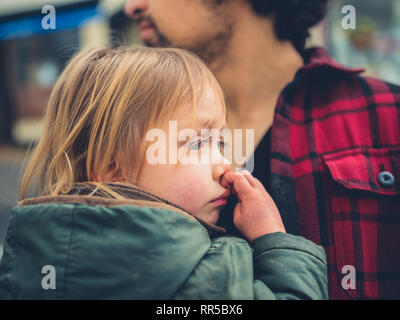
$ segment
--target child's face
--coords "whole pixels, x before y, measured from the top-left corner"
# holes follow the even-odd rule
[[[220,185],[220,178],[226,171],[230,170],[230,166],[221,153],[218,135],[206,140],[199,135],[193,138],[188,142],[177,142],[177,164],[168,163],[170,146],[171,142],[175,143],[176,139],[169,139],[173,132],[169,132],[169,124],[161,129],[165,132],[166,142],[167,164],[150,164],[146,156],[139,179],[134,184],[165,199],[179,206],[205,221],[212,224],[217,222],[221,208],[226,204],[226,199],[230,192]],[[213,91],[209,89],[196,106],[196,121],[200,120],[215,126],[201,129],[216,129],[217,124],[225,123],[223,108],[217,104]],[[177,134],[184,128],[192,128],[192,113],[190,107],[185,109],[176,119],[177,123]],[[196,159],[200,159],[202,151],[208,161],[193,163]]]

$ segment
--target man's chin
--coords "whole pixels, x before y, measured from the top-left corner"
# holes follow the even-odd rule
[[[172,47],[172,44],[166,38],[158,36],[155,33],[153,36],[148,38],[142,39],[143,42],[146,46],[151,47],[161,47],[165,48]]]
[[[160,45],[158,44],[159,43],[151,39],[144,39],[143,42],[146,45],[144,46],[151,47],[160,47]]]

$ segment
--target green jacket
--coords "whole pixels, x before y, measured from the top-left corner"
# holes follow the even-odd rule
[[[112,199],[97,195],[70,195],[29,199],[13,209],[4,247],[4,252],[0,266],[0,299],[227,299],[327,299],[327,267],[323,248],[301,237],[280,233],[269,234],[257,238],[251,245],[242,239],[224,235],[221,229],[198,220],[185,211],[156,197],[138,190],[132,190],[133,196],[128,200]]]

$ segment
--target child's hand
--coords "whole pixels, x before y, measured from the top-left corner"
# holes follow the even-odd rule
[[[222,176],[221,183],[224,187],[231,186],[231,191],[237,195],[239,201],[234,210],[234,216],[233,221],[235,225],[248,241],[252,242],[256,238],[265,234],[279,232],[286,232],[279,212],[272,198],[267,192],[260,181],[252,176],[248,171],[243,170],[236,172],[228,171]]]

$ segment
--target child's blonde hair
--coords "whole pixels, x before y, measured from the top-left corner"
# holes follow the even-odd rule
[[[38,178],[40,195],[55,195],[69,193],[73,188],[75,183],[93,181],[93,169],[101,176],[115,157],[128,151],[135,159],[124,159],[131,162],[123,165],[135,165],[140,167],[144,160],[145,153],[143,149],[146,132],[151,128],[166,122],[180,111],[184,105],[191,104],[194,112],[196,103],[206,88],[211,87],[225,112],[225,106],[222,91],[213,75],[201,60],[185,50],[168,48],[121,47],[83,50],[73,57],[57,81],[51,94],[46,111],[44,132],[27,166],[21,185],[21,200],[25,199],[27,193],[34,180]],[[96,183],[97,187],[118,198],[123,197],[114,193],[102,183]]]

